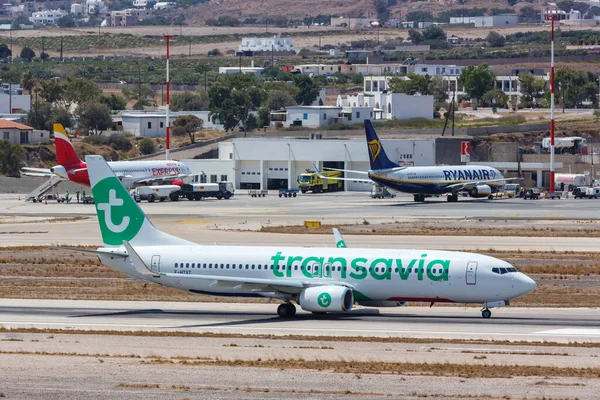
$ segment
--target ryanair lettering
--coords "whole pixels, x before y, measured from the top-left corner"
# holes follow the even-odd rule
[[[443,170],[445,181],[486,181],[495,179],[497,173],[494,171],[482,169],[477,170],[473,169],[474,170]]]
[[[354,258],[338,257],[322,257],[310,256],[305,258],[301,256],[284,256],[280,251],[270,258],[273,262],[273,274],[279,278],[291,278],[293,271],[300,271],[305,278],[318,278],[338,276],[342,279],[347,279],[348,275],[351,279],[361,280],[369,277],[376,280],[390,280],[397,276],[402,280],[408,280],[411,276],[420,281],[427,279],[433,281],[448,281],[448,274],[451,260],[433,259],[427,259],[427,254],[423,254],[417,259],[399,259],[383,258],[369,259],[361,257]]]

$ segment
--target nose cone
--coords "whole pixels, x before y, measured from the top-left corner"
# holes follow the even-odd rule
[[[515,279],[515,287],[518,291],[518,296],[524,295],[534,290],[537,285],[535,281],[528,276],[522,273],[519,273],[519,277]]]

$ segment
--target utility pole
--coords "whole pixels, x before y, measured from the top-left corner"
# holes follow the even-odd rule
[[[60,39],[60,58],[61,62],[64,61],[63,56],[63,36],[61,36]]]
[[[45,36],[43,36],[41,37],[42,41],[42,54],[41,52],[40,57],[42,61],[43,63],[44,61],[45,45]]]
[[[10,52],[11,50],[10,62],[12,65],[14,56],[13,53],[13,49],[12,32],[12,23],[11,23],[9,31],[10,33]]]
[[[138,102],[141,106],[141,67],[138,61],[136,63],[138,66]]]
[[[546,14],[546,19],[551,21],[551,75],[550,79],[551,99],[550,143],[550,191],[551,193],[555,191],[555,122],[554,116],[555,112],[555,64],[554,60],[555,28],[555,23],[558,19],[558,8],[555,3],[551,3]],[[563,108],[564,106],[564,100],[563,102]]]

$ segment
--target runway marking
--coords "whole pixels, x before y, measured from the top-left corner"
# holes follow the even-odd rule
[[[46,322],[6,321],[0,321],[0,325],[11,325],[23,327],[56,326],[60,325],[64,327],[65,332],[76,327],[88,327],[92,331],[91,327],[98,328],[106,327],[127,329],[128,328],[137,328],[153,330],[182,331],[218,332],[223,330],[264,332],[265,331],[275,331],[282,332],[282,337],[289,333],[286,329],[291,327],[286,322],[284,326],[276,327],[262,327],[240,326],[235,327],[227,326],[213,326],[206,328],[202,326],[194,326],[186,327],[137,324],[93,323],[78,323]],[[504,332],[488,332],[448,331],[396,330],[343,329],[344,333],[366,334],[373,335],[373,334],[389,336],[394,335],[434,335],[435,338],[441,338],[445,335],[472,336],[513,337],[534,337],[538,335],[560,337],[571,336],[575,334],[582,336],[600,336],[600,329],[572,329],[568,328],[537,332],[512,333]],[[340,328],[300,328],[294,327],[294,331],[297,335],[301,332],[320,332],[342,337],[348,335],[339,335]],[[214,324],[214,322],[208,321],[202,321],[208,324]]]
[[[600,329],[588,328],[564,328],[560,329],[557,329],[538,332],[539,334],[560,335],[577,335],[596,336],[600,336]]]

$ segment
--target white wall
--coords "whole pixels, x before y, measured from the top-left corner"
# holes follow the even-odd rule
[[[166,118],[165,114],[149,113],[124,112],[121,114],[123,130],[125,132],[129,132],[137,136],[152,137],[166,137],[166,130],[165,126]],[[175,119],[181,115],[194,115],[204,121],[203,127],[206,129],[214,129],[223,130],[222,125],[212,122],[209,117],[210,111],[192,111],[188,112],[178,112],[170,114],[171,127]],[[148,125],[150,122],[150,128]]]
[[[434,101],[433,96],[413,96],[397,93],[386,93],[386,102],[391,105],[391,114],[389,114],[390,107],[386,104],[384,111],[384,115],[388,114],[385,118],[406,119],[415,118],[419,117],[429,119],[433,119],[433,115],[434,109],[433,105]]]
[[[231,160],[224,160],[208,159],[204,160],[187,159],[181,160],[192,172],[192,174],[200,174],[205,173],[207,177],[207,182],[211,183],[211,175],[217,175],[217,182],[221,181],[222,175],[227,175],[227,179],[224,180],[233,182],[235,188],[236,186],[236,179],[234,166],[234,162]]]
[[[10,114],[13,112],[9,108],[10,106],[14,110],[20,109],[28,112],[31,108],[31,96],[28,94],[19,95],[13,94],[11,95],[9,100],[9,93],[0,93],[0,113],[5,114]]]
[[[287,107],[287,117],[284,126],[292,126],[294,121],[298,120],[302,122],[302,126],[309,127],[317,127],[331,124],[332,117],[337,117],[341,111],[341,107],[321,107],[317,108],[305,107]],[[307,118],[303,119],[306,113]]]

